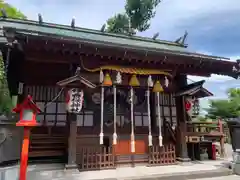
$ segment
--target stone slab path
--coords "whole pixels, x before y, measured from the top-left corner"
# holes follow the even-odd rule
[[[230,177],[226,175],[231,174],[231,170],[227,169],[229,162],[232,158],[231,148],[227,146],[227,157],[225,160],[211,161],[207,161],[193,162],[169,166],[163,166],[149,167],[145,166],[127,167],[120,167],[116,169],[96,171],[80,172],[76,170],[64,170],[64,165],[43,165],[28,166],[28,171],[27,180],[91,180],[135,180],[174,180],[178,179],[179,180],[192,179],[212,177],[223,176]],[[19,166],[14,166],[12,167],[0,168],[0,180],[18,180],[18,176]],[[229,179],[224,178],[225,180]]]

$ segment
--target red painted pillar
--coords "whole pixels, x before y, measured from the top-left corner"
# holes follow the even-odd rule
[[[212,160],[216,160],[216,146],[213,142],[212,145]]]
[[[22,145],[21,157],[20,170],[20,179],[18,180],[26,180],[27,167],[28,163],[28,159],[29,145],[30,131],[30,127],[24,127],[24,135]]]

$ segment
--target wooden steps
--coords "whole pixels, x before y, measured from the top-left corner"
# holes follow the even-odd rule
[[[42,151],[33,151],[29,153],[29,157],[50,157],[59,156],[63,156],[64,154],[64,152],[62,151],[55,151],[57,150],[50,151],[44,150]]]
[[[31,137],[30,146],[29,157],[44,157],[62,157],[65,155],[67,147],[67,138],[63,135],[59,135],[41,134],[32,134]]]

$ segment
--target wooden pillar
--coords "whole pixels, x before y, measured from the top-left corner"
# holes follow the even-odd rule
[[[186,124],[187,118],[185,108],[185,104],[183,95],[178,97],[176,97],[176,101],[177,117],[177,145],[176,143],[177,149],[177,158],[178,160],[183,162],[190,161],[190,159],[188,156],[188,152],[186,138]],[[187,76],[185,75],[177,75],[175,79],[176,86],[177,90],[187,85]]]
[[[68,161],[66,167],[67,168],[77,168],[76,159],[76,147],[77,131],[77,126],[75,118],[76,119],[75,117],[73,120],[73,115],[70,115],[71,119],[70,117],[69,126],[70,126],[69,129],[68,147]]]
[[[223,134],[221,137],[220,135],[220,157],[223,158],[225,157],[225,151],[224,140],[224,136],[223,124],[221,120],[220,119],[218,120],[219,132]]]

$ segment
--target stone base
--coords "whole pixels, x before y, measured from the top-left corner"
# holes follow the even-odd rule
[[[66,164],[65,167],[67,169],[77,169],[78,167],[78,165],[76,164]]]
[[[188,158],[177,157],[177,161],[184,162],[190,162],[191,160],[191,159],[187,157]]]

